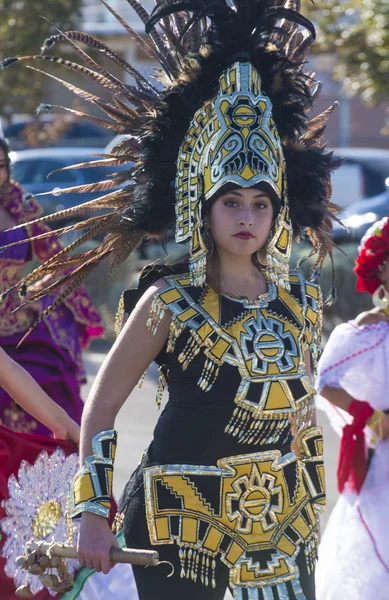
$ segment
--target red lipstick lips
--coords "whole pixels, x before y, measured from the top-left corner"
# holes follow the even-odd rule
[[[256,236],[252,235],[249,231],[241,231],[239,232],[232,237],[236,237],[240,239],[247,240],[254,238]]]

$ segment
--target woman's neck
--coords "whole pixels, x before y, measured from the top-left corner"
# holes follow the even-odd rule
[[[226,257],[218,255],[213,258],[207,268],[207,272],[210,277],[217,285],[219,289],[234,295],[247,297],[251,300],[255,300],[259,296],[267,292],[267,283],[263,275],[257,266],[252,261],[250,256],[236,256]]]

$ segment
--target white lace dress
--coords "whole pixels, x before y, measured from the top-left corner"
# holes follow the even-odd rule
[[[389,600],[389,438],[377,445],[367,476],[359,496],[345,488],[332,513],[319,549],[319,562],[316,570],[317,600]],[[374,409],[389,410],[389,325],[384,322],[373,325],[357,326],[353,321],[336,327],[329,339],[319,363],[316,387],[319,394],[325,385],[345,389],[353,398],[369,402]],[[351,420],[349,415],[319,396],[317,405],[326,411],[336,430],[341,433],[342,427]],[[367,429],[366,435],[369,445],[372,432]]]

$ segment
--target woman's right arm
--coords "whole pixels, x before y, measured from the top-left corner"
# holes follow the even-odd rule
[[[164,280],[159,280],[146,291],[131,314],[123,329],[104,362],[95,380],[84,409],[81,428],[80,461],[82,466],[86,457],[92,454],[92,437],[103,430],[112,430],[118,412],[146,369],[162,349],[168,338],[170,323],[170,317],[167,311],[160,321],[155,334],[145,325],[150,317],[151,306],[156,292],[168,286]],[[109,554],[110,547],[118,544],[105,518],[88,512],[83,512],[81,519],[78,549],[80,564],[89,566],[108,574],[110,569]]]
[[[320,391],[320,395],[325,398],[334,405],[342,409],[347,412],[350,404],[353,400],[352,396],[349,394],[342,388],[331,387],[326,384]]]
[[[320,395],[325,398],[334,405],[342,409],[347,412],[351,403],[355,399],[342,388],[338,388],[332,387],[325,385],[320,391]],[[381,421],[380,425],[380,429],[379,433],[382,434],[382,439],[386,439],[389,435],[389,414],[384,414]]]

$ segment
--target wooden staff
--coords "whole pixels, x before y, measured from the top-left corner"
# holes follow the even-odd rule
[[[110,551],[110,560],[111,562],[132,564],[146,566],[157,566],[159,563],[159,556],[158,552],[149,550],[127,549],[112,547]],[[76,547],[59,543],[55,543],[51,544],[47,543],[39,543],[31,541],[26,548],[29,553],[35,550],[41,555],[47,555],[48,550],[52,556],[58,556],[63,558],[78,559],[78,555]]]

